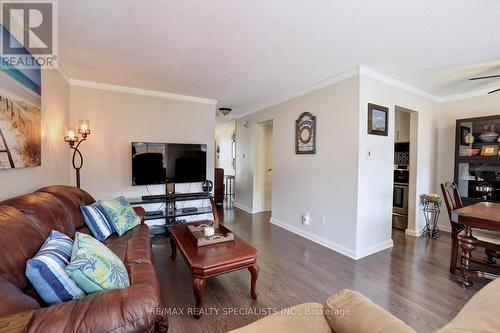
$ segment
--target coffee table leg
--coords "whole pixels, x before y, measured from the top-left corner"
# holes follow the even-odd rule
[[[248,269],[250,271],[251,277],[251,296],[254,300],[257,299],[256,284],[257,279],[259,274],[259,269],[257,265],[255,265],[248,267]]]
[[[207,279],[197,278],[195,278],[193,284],[193,290],[196,302],[195,312],[194,316],[197,320],[201,317],[204,305],[204,295]]]
[[[172,251],[171,254],[171,259],[174,260],[176,258],[177,254],[177,250],[175,241],[174,241],[172,236],[170,236],[170,242]]]

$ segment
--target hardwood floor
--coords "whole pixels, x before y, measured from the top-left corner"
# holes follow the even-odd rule
[[[173,308],[185,314],[169,316],[170,332],[223,332],[243,326],[263,316],[258,314],[269,308],[282,308],[305,302],[315,301],[322,303],[330,296],[345,288],[357,290],[392,313],[419,332],[431,332],[443,326],[455,316],[461,308],[487,281],[475,279],[473,288],[464,289],[456,283],[457,278],[449,274],[450,238],[445,234],[437,241],[406,236],[400,231],[393,231],[394,247],[357,261],[351,259],[269,223],[270,213],[251,215],[240,210],[225,210],[221,215],[226,225],[241,237],[257,248],[260,271],[257,283],[258,299],[253,301],[250,296],[250,275],[247,270],[235,272],[211,279],[206,286],[205,305],[208,309],[219,309],[219,313],[206,314],[198,321],[186,312],[195,305],[192,287],[192,277],[183,259],[179,257],[174,262],[170,258],[169,238],[163,237],[152,239],[156,266],[162,286],[163,295],[167,308]],[[222,315],[231,308],[253,309],[251,315]]]

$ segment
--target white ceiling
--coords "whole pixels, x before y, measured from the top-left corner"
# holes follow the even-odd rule
[[[60,65],[72,78],[215,99],[219,100],[219,106],[229,106],[241,114],[362,64],[375,71],[406,83],[438,97],[443,97],[488,88],[500,88],[500,79],[470,82],[465,79],[473,76],[500,72],[500,0],[379,0],[210,0],[60,0],[59,5]]]

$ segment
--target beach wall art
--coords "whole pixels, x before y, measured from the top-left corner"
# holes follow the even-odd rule
[[[41,166],[41,70],[39,67],[23,68],[9,62],[9,60],[0,55],[1,59],[0,74],[0,169],[9,169]],[[3,35],[5,31],[1,25]]]

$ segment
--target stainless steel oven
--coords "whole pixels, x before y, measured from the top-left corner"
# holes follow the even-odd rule
[[[408,211],[408,184],[400,183],[394,183],[393,194],[393,227],[400,229],[407,229]]]

